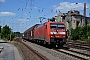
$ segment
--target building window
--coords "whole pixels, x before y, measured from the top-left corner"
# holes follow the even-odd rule
[[[75,19],[74,22],[75,24]]]

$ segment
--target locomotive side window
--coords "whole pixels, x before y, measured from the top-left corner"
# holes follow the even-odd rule
[[[41,24],[36,27],[39,28],[43,26],[43,24]]]
[[[50,28],[61,28],[61,29],[65,28],[64,24],[50,24]]]

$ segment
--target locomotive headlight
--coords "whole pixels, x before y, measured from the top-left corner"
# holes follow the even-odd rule
[[[67,34],[64,32],[60,32],[60,34]]]
[[[58,32],[50,32],[50,34],[56,34]]]

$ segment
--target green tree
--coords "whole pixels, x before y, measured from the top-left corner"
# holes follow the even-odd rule
[[[5,25],[1,30],[1,37],[4,39],[9,40],[14,38],[14,35],[12,31],[11,32],[11,28],[8,27],[10,26]]]

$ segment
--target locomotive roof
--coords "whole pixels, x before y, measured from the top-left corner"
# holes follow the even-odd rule
[[[36,26],[41,25],[39,24],[35,24],[35,25],[27,29],[24,33],[32,29]]]
[[[64,24],[64,22],[56,22],[48,21],[50,22],[46,22],[43,24],[48,23],[59,23]]]

